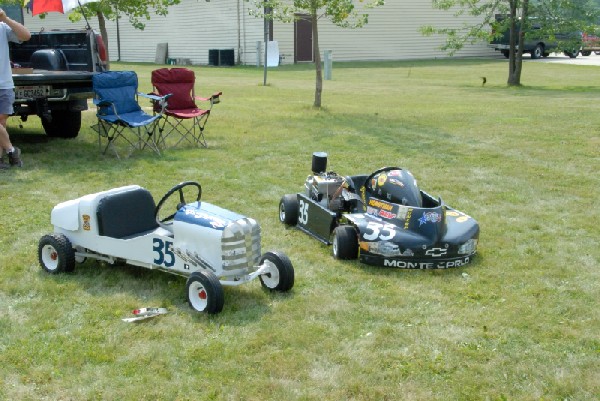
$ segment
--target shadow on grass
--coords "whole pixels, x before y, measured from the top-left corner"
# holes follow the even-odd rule
[[[58,282],[67,282],[76,283],[78,287],[94,298],[100,297],[108,300],[99,303],[107,303],[110,298],[118,299],[119,295],[125,293],[136,299],[136,305],[130,305],[130,309],[145,307],[164,307],[197,317],[196,321],[203,321],[208,318],[215,319],[232,326],[238,326],[257,321],[264,315],[270,312],[270,305],[273,300],[294,297],[294,290],[284,294],[268,291],[263,289],[258,279],[238,287],[223,287],[225,298],[223,310],[219,315],[211,315],[195,311],[187,302],[186,289],[186,278],[182,276],[120,263],[112,265],[94,260],[87,260],[81,264],[77,264],[74,272],[65,274],[52,275],[40,270],[40,274],[44,280],[52,279]],[[122,309],[124,305],[114,305],[115,310]]]

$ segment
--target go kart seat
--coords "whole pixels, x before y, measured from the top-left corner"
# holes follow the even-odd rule
[[[137,188],[131,190],[110,194],[100,200],[96,209],[98,223],[99,235],[121,239],[138,235],[154,229],[158,227],[155,216],[155,203],[152,196],[149,191],[143,188]]]

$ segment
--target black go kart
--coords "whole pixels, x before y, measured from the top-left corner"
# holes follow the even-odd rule
[[[306,179],[303,192],[283,195],[279,204],[279,217],[281,222],[289,226],[295,226],[304,232],[326,244],[332,244],[333,256],[337,259],[358,259],[365,264],[408,269],[442,269],[463,266],[470,262],[476,253],[479,235],[479,225],[473,218],[445,204],[441,198],[436,198],[419,189],[415,178],[409,171],[398,167],[383,167],[368,175],[341,176],[334,172],[327,172],[327,153],[315,152],[312,159],[312,174]]]

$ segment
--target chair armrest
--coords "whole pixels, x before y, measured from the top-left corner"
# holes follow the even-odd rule
[[[212,104],[218,104],[220,101],[220,97],[222,94],[222,92],[215,92],[211,97],[207,97],[207,98],[204,97],[194,96],[194,99],[200,101],[210,101],[212,106]]]
[[[153,105],[155,114],[156,113],[162,114],[166,108],[168,104],[167,99],[173,95],[169,94],[162,96],[158,95],[154,93],[150,93],[146,94],[139,92],[138,91],[137,95],[145,98],[150,99]]]
[[[138,91],[137,95],[142,97],[150,99],[154,101],[158,101],[159,102],[167,100],[173,94],[169,94],[162,96],[152,93],[146,94],[139,92]]]
[[[107,107],[113,105],[113,102],[108,100],[94,98],[92,103],[98,107]]]

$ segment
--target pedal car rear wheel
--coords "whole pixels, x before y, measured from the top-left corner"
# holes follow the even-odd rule
[[[44,235],[40,240],[38,246],[38,259],[41,266],[47,273],[56,274],[62,272],[70,272],[74,270],[75,266],[75,252],[68,238],[62,234],[50,234],[48,235]]]
[[[358,255],[358,240],[356,230],[351,226],[339,226],[334,230],[333,237],[333,242],[332,249],[334,258],[339,259],[356,259]]]
[[[217,277],[212,272],[198,271],[191,274],[187,281],[187,286],[188,302],[193,309],[199,312],[205,312],[209,314],[216,314],[222,311],[224,303],[224,294],[222,286]]]
[[[287,225],[296,225],[298,220],[298,202],[296,194],[287,194],[282,197],[280,201],[279,208],[279,217],[281,222]]]
[[[294,286],[294,270],[290,259],[282,252],[271,251],[265,253],[260,260],[261,265],[265,264],[267,266],[268,272],[259,276],[262,286],[270,290],[283,292],[288,291]]]

